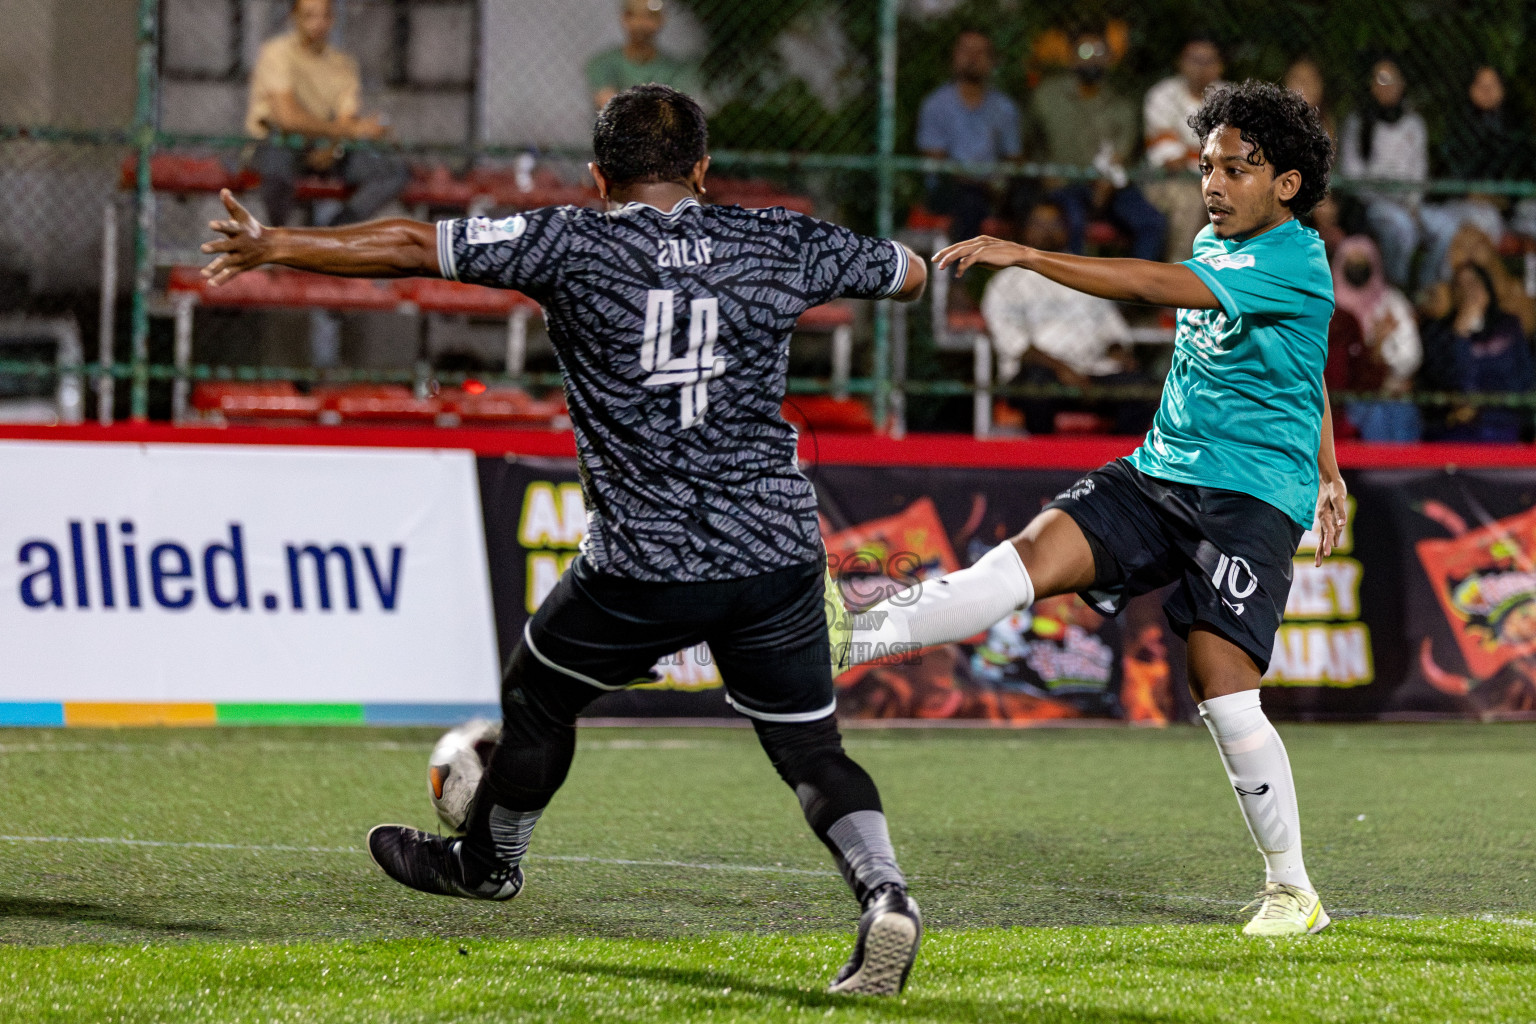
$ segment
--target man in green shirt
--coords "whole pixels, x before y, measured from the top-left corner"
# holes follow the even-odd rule
[[[656,46],[655,39],[665,22],[664,0],[624,0],[621,4],[621,21],[626,40],[625,45],[595,54],[586,64],[586,74],[595,107],[599,110],[617,93],[633,86],[654,83],[670,86],[698,100],[700,96],[700,82],[696,67],[692,62],[663,53]]]
[[[1016,537],[991,550],[972,566],[894,596],[859,618],[875,628],[855,629],[849,662],[965,639],[1037,600],[1075,591],[1104,614],[1114,615],[1129,598],[1175,584],[1164,607],[1171,626],[1188,641],[1189,686],[1215,740],[1251,835],[1265,859],[1266,879],[1248,934],[1275,936],[1316,933],[1330,923],[1304,867],[1295,789],[1285,748],[1260,706],[1259,689],[1285,609],[1298,542],[1309,525],[1319,533],[1317,562],[1330,554],[1345,521],[1345,490],[1334,456],[1331,418],[1322,377],[1334,297],[1322,241],[1298,221],[1326,196],[1333,146],[1315,110],[1299,95],[1266,83],[1250,82],[1213,93],[1189,122],[1202,141],[1202,191],[1211,222],[1195,240],[1195,258],[1179,264],[1050,253],[984,236],[951,246],[934,257],[940,267],[1021,267],[1074,289],[1111,300],[1175,307],[1179,310],[1174,361],[1152,429],[1136,453],[1094,471],[1061,494]]]
[[[1043,144],[1042,160],[1049,163],[1096,169],[1100,177],[1093,181],[1077,180],[1058,185],[1050,198],[1062,211],[1068,223],[1070,251],[1082,253],[1087,223],[1091,216],[1108,216],[1131,236],[1132,257],[1150,260],[1161,258],[1167,222],[1136,186],[1128,183],[1125,167],[1140,137],[1136,110],[1129,101],[1117,94],[1105,81],[1109,63],[1109,49],[1102,35],[1084,32],[1074,40],[1072,74],[1050,77],[1036,89],[1029,108],[1036,144]]]

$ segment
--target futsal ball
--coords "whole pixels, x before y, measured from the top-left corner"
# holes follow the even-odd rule
[[[446,828],[458,835],[466,830],[476,790],[501,731],[500,723],[484,719],[474,719],[445,733],[434,746],[429,759],[429,797],[439,818]]]

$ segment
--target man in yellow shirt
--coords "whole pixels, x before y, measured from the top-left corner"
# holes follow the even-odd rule
[[[263,144],[257,148],[253,163],[262,176],[261,190],[271,224],[283,225],[292,209],[295,180],[303,173],[334,173],[356,189],[337,215],[325,219],[332,224],[367,220],[405,188],[409,172],[401,159],[375,150],[348,150],[348,141],[378,141],[388,136],[388,129],[376,115],[360,116],[360,79],[356,61],[327,42],[335,19],[330,0],[293,0],[290,15],[292,31],[269,40],[261,48],[251,79],[245,131],[253,138],[266,140],[272,133],[305,136],[311,145],[303,150],[277,144]]]

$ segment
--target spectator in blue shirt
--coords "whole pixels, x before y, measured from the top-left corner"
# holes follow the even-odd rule
[[[1022,158],[1018,107],[991,83],[995,68],[995,52],[988,36],[970,29],[958,35],[952,53],[953,80],[926,96],[919,111],[916,136],[917,147],[925,156],[971,162],[998,162]],[[935,211],[952,217],[951,238],[962,241],[980,234],[983,221],[993,211],[994,188],[986,176],[946,175],[929,181],[929,203]]]

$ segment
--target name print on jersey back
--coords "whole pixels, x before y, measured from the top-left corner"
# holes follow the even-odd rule
[[[564,375],[590,521],[585,556],[598,570],[642,580],[682,582],[741,578],[822,559],[813,489],[798,468],[796,431],[782,419],[790,336],[804,310],[840,297],[879,299],[898,292],[905,280],[908,256],[901,246],[786,210],[707,207],[685,198],[668,212],[635,202],[608,213],[576,207],[544,208],[501,221],[444,221],[438,227],[438,260],[446,278],[523,291],[544,306],[546,326]]]
[[[664,239],[658,242],[657,267],[662,268],[708,265],[711,261],[713,246],[712,240],[706,237],[698,238]]]

